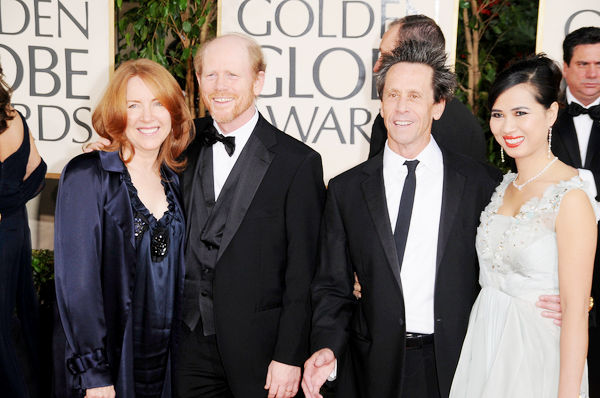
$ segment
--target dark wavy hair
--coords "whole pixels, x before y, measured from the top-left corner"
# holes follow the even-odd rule
[[[8,125],[8,121],[13,119],[14,115],[11,111],[10,103],[11,103],[12,88],[5,82],[3,72],[1,65],[0,66],[0,135],[7,129]]]
[[[109,83],[103,96],[92,115],[92,124],[99,136],[110,139],[111,143],[105,150],[120,150],[122,159],[127,164],[136,152],[124,133],[127,125],[127,105],[126,101],[127,85],[129,79],[135,76],[140,77],[157,98],[170,113],[172,126],[172,131],[167,137],[161,146],[158,156],[157,163],[166,165],[176,171],[180,171],[185,167],[186,161],[180,157],[194,135],[192,119],[181,89],[178,83],[164,67],[153,61],[143,58],[124,62],[119,66]],[[128,149],[132,155],[128,159],[123,158],[123,148]]]
[[[488,103],[490,108],[492,108],[498,97],[507,90],[517,85],[525,83],[529,84],[535,89],[535,100],[547,109],[558,100],[559,89],[562,76],[560,69],[556,62],[547,57],[543,52],[512,63],[498,75],[489,92]]]
[[[453,97],[453,93],[456,86],[456,79],[454,74],[446,64],[446,54],[443,48],[429,41],[408,40],[402,42],[391,54],[382,56],[382,65],[379,71],[376,75],[376,84],[379,97],[382,98],[382,94],[387,74],[391,67],[399,63],[417,63],[430,66],[433,70],[432,86],[434,93],[434,100],[436,104],[443,100],[449,101]]]

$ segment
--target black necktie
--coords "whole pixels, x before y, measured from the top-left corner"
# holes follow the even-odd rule
[[[408,172],[405,180],[401,197],[394,235],[399,264],[400,267],[402,267],[403,258],[405,250],[410,223],[415,194],[416,182],[416,176],[415,171],[419,161],[417,160],[403,162],[407,166]]]
[[[600,105],[597,105],[586,108],[575,102],[571,102],[568,106],[568,114],[574,117],[578,116],[582,114],[588,114],[593,120],[600,121]]]
[[[228,155],[232,156],[235,150],[235,137],[227,137],[219,133],[214,126],[215,125],[210,124],[204,132],[204,140],[206,145],[210,146],[218,142],[222,142]]]

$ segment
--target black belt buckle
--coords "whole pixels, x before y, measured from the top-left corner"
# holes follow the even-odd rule
[[[433,344],[434,340],[434,335],[432,334],[408,333],[406,333],[406,337],[405,342],[407,349],[419,349],[426,345]]]

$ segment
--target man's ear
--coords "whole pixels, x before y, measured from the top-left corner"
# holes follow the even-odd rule
[[[439,102],[435,103],[433,107],[433,111],[432,115],[434,120],[439,120],[443,113],[445,108],[446,100],[442,98]]]
[[[265,77],[265,72],[263,71],[259,71],[256,76],[253,86],[253,91],[255,96],[258,97],[262,91],[264,85]]]

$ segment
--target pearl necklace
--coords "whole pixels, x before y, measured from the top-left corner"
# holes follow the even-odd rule
[[[517,177],[518,179],[519,173],[512,182],[513,186],[519,190],[520,191],[528,184],[541,176],[558,158],[554,157],[542,170],[522,184],[517,184],[516,181]]]

